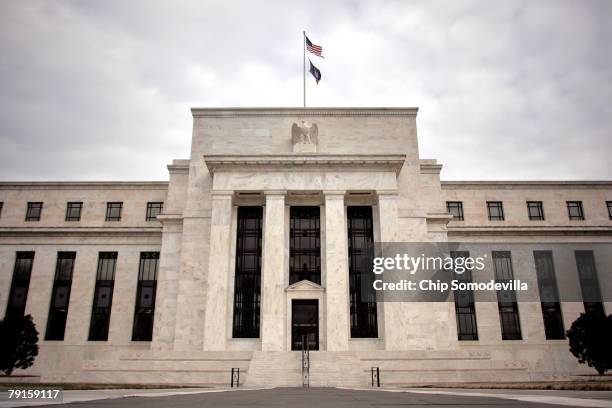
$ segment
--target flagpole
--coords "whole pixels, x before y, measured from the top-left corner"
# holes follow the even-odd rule
[[[306,41],[305,31],[303,31],[303,105],[305,109],[306,107],[306,82],[305,67]]]

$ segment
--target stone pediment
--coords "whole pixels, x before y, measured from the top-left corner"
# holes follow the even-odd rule
[[[307,280],[303,280],[293,284],[289,286],[284,290],[287,292],[302,292],[307,291],[324,292],[325,288],[313,282]]]

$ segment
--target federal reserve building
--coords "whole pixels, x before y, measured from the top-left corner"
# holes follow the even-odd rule
[[[168,182],[0,182],[0,316],[31,315],[39,333],[40,352],[32,368],[13,372],[39,382],[210,385],[227,385],[239,369],[239,385],[249,387],[310,386],[369,387],[375,380],[387,385],[570,380],[594,372],[570,354],[566,332],[584,310],[612,311],[612,181],[440,181],[441,164],[433,158],[420,158],[416,126],[417,108],[192,108],[193,130],[190,156],[167,163]],[[377,291],[382,285],[371,265],[380,244],[459,243],[481,249],[482,268],[461,274],[462,282],[521,282],[492,296],[476,289],[451,290],[447,298],[409,299]],[[531,288],[531,295],[522,298],[521,285]]]

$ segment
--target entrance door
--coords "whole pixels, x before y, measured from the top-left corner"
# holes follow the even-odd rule
[[[306,349],[306,340],[309,350],[319,350],[319,335],[318,300],[301,300],[293,299],[292,302],[292,350],[302,351],[303,344]]]

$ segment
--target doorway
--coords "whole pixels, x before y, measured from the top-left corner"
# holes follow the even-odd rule
[[[292,299],[292,319],[291,350],[301,351],[303,347],[312,350],[319,350],[319,319],[318,300],[314,299],[302,300],[304,299]]]

